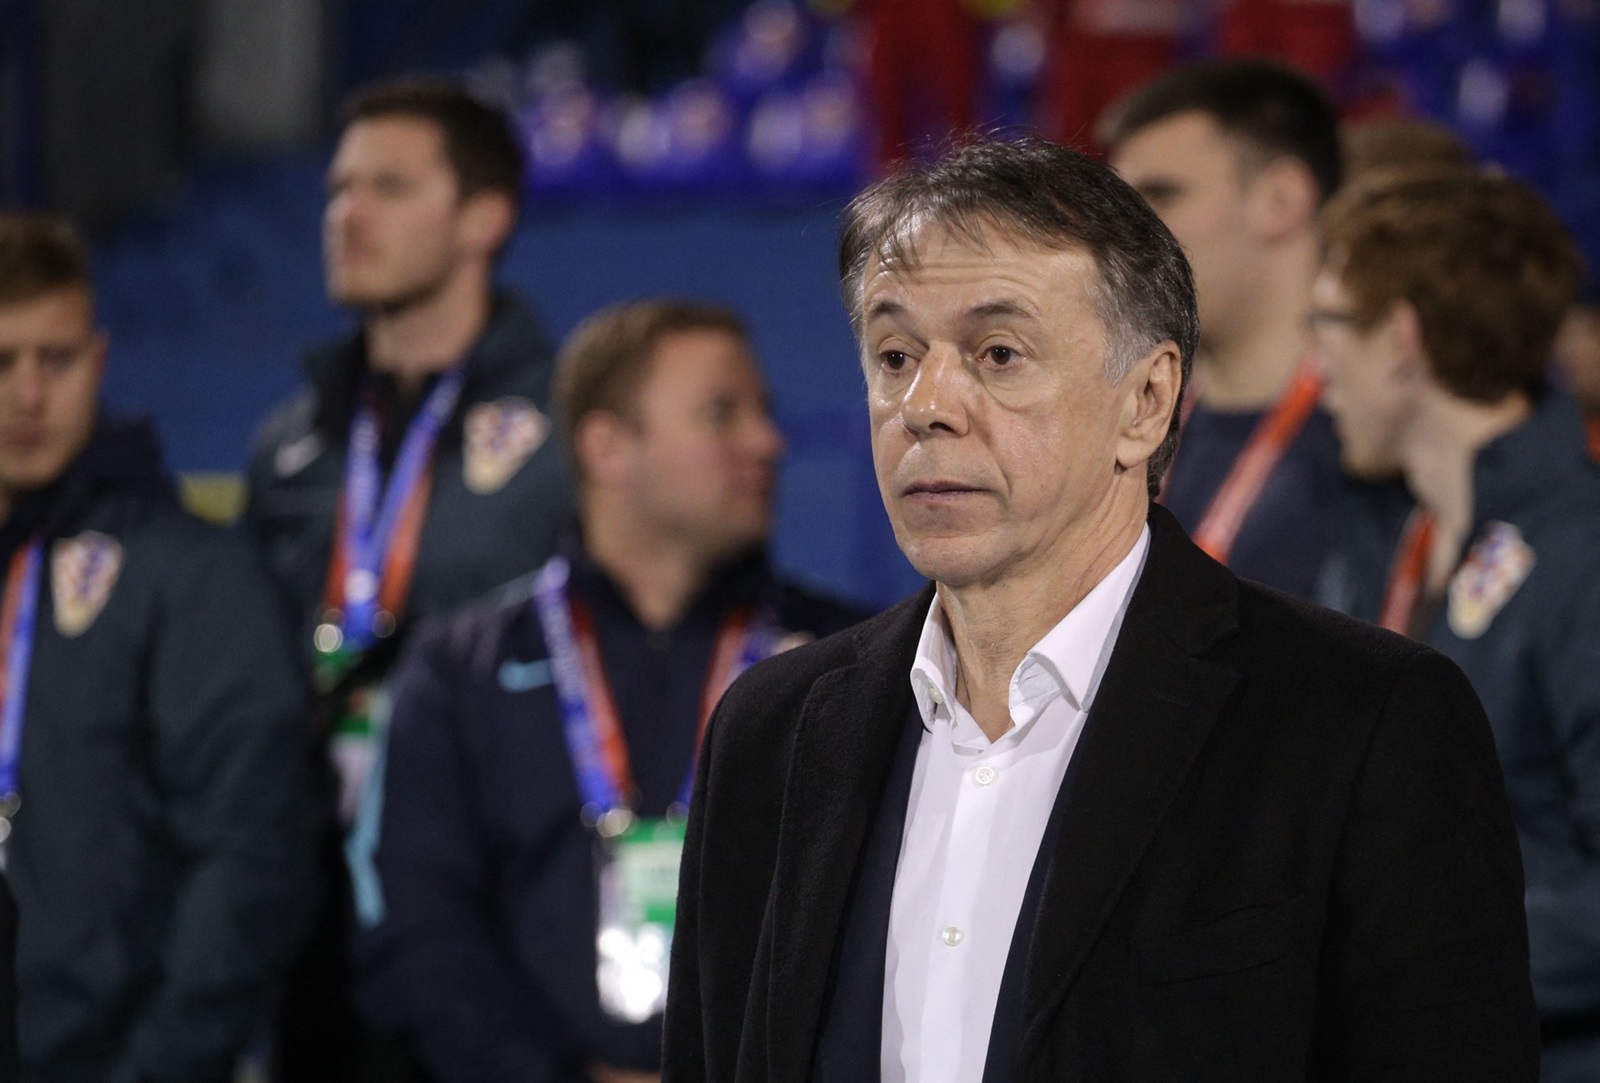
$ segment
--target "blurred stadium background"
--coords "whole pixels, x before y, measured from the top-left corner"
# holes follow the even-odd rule
[[[349,325],[322,297],[319,230],[323,176],[343,92],[369,79],[416,70],[455,72],[512,110],[530,158],[529,209],[503,267],[503,281],[533,297],[556,338],[602,303],[663,291],[721,299],[749,314],[790,443],[776,545],[778,563],[817,584],[868,602],[888,603],[918,583],[895,549],[874,491],[853,346],[834,283],[836,212],[886,158],[928,147],[953,126],[1031,128],[1090,147],[1093,116],[1119,90],[1177,60],[1222,53],[1276,54],[1318,75],[1350,115],[1413,114],[1449,125],[1483,158],[1539,186],[1573,227],[1593,266],[1600,266],[1600,0],[839,0],[801,4],[775,0],[0,0],[0,199],[75,215],[93,238],[102,321],[113,337],[110,404],[157,415],[172,463],[213,511],[226,515],[255,421],[296,384],[300,349]]]

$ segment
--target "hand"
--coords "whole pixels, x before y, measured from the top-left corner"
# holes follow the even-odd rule
[[[660,1073],[638,1071],[618,1068],[599,1062],[590,1062],[585,1068],[592,1083],[660,1083]]]

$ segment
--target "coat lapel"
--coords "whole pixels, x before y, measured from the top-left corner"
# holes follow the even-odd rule
[[[1164,508],[1151,513],[1152,546],[1073,762],[1071,788],[1064,793],[1061,826],[1048,861],[1024,983],[1021,1063],[1026,1066],[1070,988],[1237,682],[1238,674],[1230,666],[1196,657],[1236,627],[1236,580],[1193,547]]]
[[[909,671],[921,627],[932,598],[931,587],[860,630],[861,653],[856,664],[826,673],[815,682],[801,711],[786,786],[771,897],[772,966],[767,997],[768,1066],[773,1080],[805,1079],[811,1064],[836,937],[842,926],[859,854],[870,826],[911,699]]]

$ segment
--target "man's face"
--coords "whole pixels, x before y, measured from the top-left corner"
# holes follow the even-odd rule
[[[0,306],[0,495],[6,499],[45,487],[57,480],[88,443],[94,424],[106,350],[104,338],[94,330],[91,299],[86,289],[70,287],[27,301]]]
[[[1336,424],[1343,467],[1354,477],[1377,479],[1393,476],[1401,467],[1402,442],[1416,405],[1416,387],[1399,346],[1393,315],[1365,332],[1353,323],[1351,299],[1338,274],[1324,267],[1314,283],[1307,319],[1313,350],[1325,381],[1322,402]]]
[[[1249,271],[1256,263],[1249,203],[1252,177],[1240,145],[1204,113],[1193,111],[1173,115],[1138,130],[1113,150],[1109,164],[1148,201],[1185,250],[1194,272],[1203,341],[1216,341],[1230,336],[1250,304],[1255,289]]]
[[[1091,296],[1099,274],[1093,256],[1079,249],[1049,250],[988,227],[978,244],[930,224],[915,237],[916,266],[872,261],[867,268],[862,287],[862,351],[878,485],[899,544],[919,572],[951,587],[992,584],[1068,561],[1075,548],[1108,533],[1119,509],[1112,494],[1125,393],[1104,377],[1105,332]]]
[[[1571,390],[1585,411],[1591,414],[1600,412],[1600,306],[1580,305],[1570,309],[1563,321],[1553,346],[1554,361],[1567,379]]]
[[[324,215],[324,252],[327,293],[337,303],[364,308],[399,309],[437,293],[467,258],[462,237],[462,206],[457,180],[445,154],[443,134],[435,123],[421,118],[395,116],[356,121],[344,131],[328,174],[329,196]]]
[[[783,449],[783,440],[771,417],[765,383],[744,338],[716,328],[667,332],[658,339],[635,398],[627,438],[627,485],[637,513],[667,536],[686,543],[707,562],[726,558],[765,540],[770,528],[776,466]]]

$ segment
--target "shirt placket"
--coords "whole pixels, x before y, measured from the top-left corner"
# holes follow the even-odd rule
[[[974,754],[957,746],[950,751],[951,776],[944,780],[956,792],[933,929],[929,930],[928,988],[957,994],[932,996],[926,1000],[921,1024],[923,1050],[946,1049],[950,1055],[924,1059],[922,1079],[959,1081],[966,1056],[965,1043],[972,1040],[967,998],[958,993],[967,987],[974,951],[1005,950],[1005,946],[982,944],[976,930],[978,900],[982,890],[983,870],[995,820],[996,792],[992,785],[980,785],[976,776],[994,760],[993,749]]]

